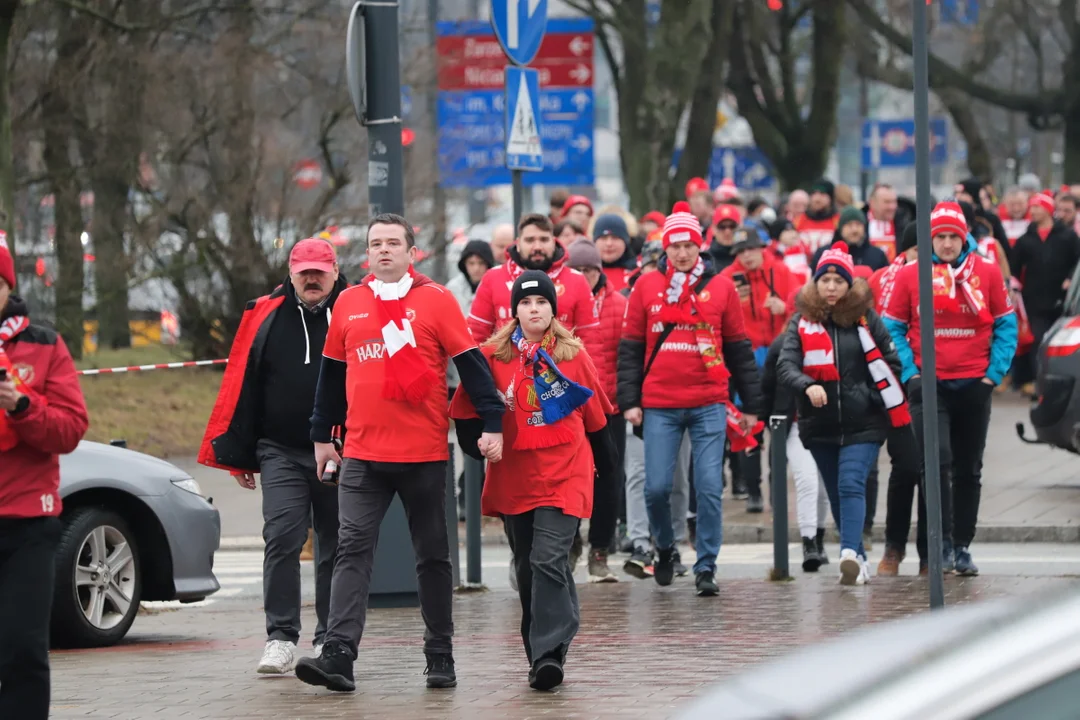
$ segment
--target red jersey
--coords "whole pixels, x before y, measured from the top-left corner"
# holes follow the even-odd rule
[[[833,241],[839,218],[838,213],[823,219],[813,220],[804,213],[793,220],[794,228],[798,231],[801,241],[806,245],[810,258],[821,248],[829,246]]]
[[[602,269],[607,279],[607,284],[615,292],[620,292],[628,287],[629,279],[637,269],[628,269],[624,267],[606,267]]]
[[[1000,268],[994,263],[976,255],[976,268],[970,284],[975,292],[982,293],[992,317],[988,322],[983,321],[962,302],[958,304],[959,311],[948,312],[939,308],[935,309],[935,347],[937,354],[937,378],[942,379],[983,378],[989,366],[992,340],[993,321],[1014,311]],[[905,323],[908,327],[908,339],[913,350],[916,366],[921,367],[921,342],[919,316],[918,263],[908,263],[898,272],[884,312],[886,317]],[[934,264],[934,296],[961,293],[959,288],[952,287],[952,276],[945,265]]]
[[[740,291],[741,305],[745,330],[751,341],[753,348],[768,347],[786,327],[788,316],[786,312],[778,315],[774,314],[764,307],[766,300],[774,296],[785,302],[797,285],[784,263],[773,257],[771,253],[765,252],[763,265],[756,270],[750,271],[745,268],[737,257],[734,263],[722,271],[721,275],[735,281],[740,275],[746,279],[749,288]],[[736,290],[740,289],[736,282]]]
[[[896,235],[895,222],[891,220],[877,220],[868,210],[868,238],[871,245],[880,249],[885,253],[889,263],[895,259],[897,249],[896,244]]]
[[[32,398],[31,405],[22,413],[7,416],[7,424],[18,440],[15,446],[0,453],[0,518],[26,518],[60,515],[62,508],[59,490],[59,455],[73,452],[88,429],[88,416],[75,367],[65,343],[55,331],[36,325],[31,325],[2,345],[13,375]]]
[[[484,275],[476,291],[468,319],[468,325],[476,342],[481,344],[512,319],[511,290],[515,280],[524,269],[509,259],[505,264],[492,269]],[[599,324],[595,314],[591,287],[583,275],[565,265],[566,252],[556,252],[556,261],[547,273],[555,284],[560,322],[583,339]]]
[[[668,335],[644,381],[642,389],[642,408],[686,409],[727,402],[729,398],[728,383],[718,384],[709,376],[700,352],[693,326],[680,324]],[[661,315],[669,282],[665,274],[658,271],[651,271],[638,279],[631,293],[623,326],[623,339],[645,343],[645,359],[649,358],[664,326]],[[722,343],[747,339],[740,299],[735,286],[729,278],[719,275],[713,277],[696,297],[704,320],[713,328],[720,352]]]
[[[449,430],[447,403],[446,367],[451,358],[476,347],[457,302],[449,290],[434,282],[412,287],[401,301],[412,327],[418,353],[439,379],[424,402],[419,405],[383,398],[385,351],[376,297],[368,284],[344,290],[337,299],[323,350],[324,356],[345,363],[348,407],[344,457],[379,462],[421,462],[444,461],[448,459],[447,439]]]
[[[495,383],[509,410],[503,417],[503,457],[498,463],[488,463],[482,495],[482,513],[488,516],[517,515],[542,507],[556,507],[572,517],[587,518],[592,514],[594,474],[594,458],[586,434],[603,429],[606,423],[604,395],[591,359],[586,351],[579,352],[573,359],[558,363],[558,369],[568,379],[594,391],[594,395],[586,403],[560,421],[573,439],[568,443],[530,450],[514,450],[519,420],[514,413],[539,411],[530,367],[522,364],[519,352],[508,364],[493,359],[494,348],[486,345],[482,350],[489,363]],[[451,405],[451,416],[461,419],[478,417],[468,395],[459,388]]]

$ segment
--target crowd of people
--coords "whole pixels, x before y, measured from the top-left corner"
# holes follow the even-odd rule
[[[1077,186],[1051,192],[1026,179],[999,204],[991,186],[973,179],[962,183],[930,213],[937,368],[935,378],[922,377],[915,205],[887,185],[874,186],[863,208],[827,179],[787,195],[774,207],[759,197],[745,200],[728,180],[715,189],[696,177],[670,211],[635,217],[620,207],[595,208],[586,196],[555,193],[549,213],[532,213],[462,247],[457,273],[444,287],[418,271],[414,228],[398,214],[377,215],[367,229],[368,274],[358,285],[347,282],[332,244],[318,237],[300,241],[290,251],[288,278],[269,295],[252,300],[243,316],[198,461],[230,472],[242,488],[262,487],[266,644],[256,670],[342,691],[352,691],[380,525],[395,495],[403,502],[415,553],[429,688],[455,687],[451,567],[446,521],[447,436],[453,426],[463,452],[486,464],[481,510],[502,520],[513,556],[509,574],[522,606],[521,633],[531,687],[544,691],[559,686],[581,614],[573,574],[586,548],[590,582],[619,582],[611,556],[623,553],[622,575],[666,585],[690,573],[697,596],[717,596],[725,489],[752,514],[765,511],[762,457],[767,417],[784,417],[806,573],[827,565],[826,518],[830,510],[839,532],[839,583],[864,586],[875,575],[868,562],[882,445],[890,457],[884,553],[875,574],[896,575],[905,555],[915,505],[920,575],[929,572],[922,459],[923,382],[937,382],[945,572],[978,575],[971,549],[977,526],[983,457],[994,391],[1032,392],[1036,348],[1060,314],[1080,252]],[[0,609],[24,620],[0,642],[0,716],[46,717],[48,706],[47,624],[59,511],[57,455],[72,451],[88,424],[70,356],[56,333],[29,322],[7,248],[0,242],[0,478],[33,476],[34,483],[0,483]],[[315,534],[317,622],[311,654],[301,657],[300,555],[311,526]],[[695,554],[688,568],[679,551],[691,545]]]

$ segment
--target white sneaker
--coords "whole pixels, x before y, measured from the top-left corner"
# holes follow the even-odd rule
[[[270,640],[266,644],[262,657],[257,667],[257,674],[284,674],[289,673],[294,669],[295,661],[296,645],[288,641]]]
[[[862,564],[854,549],[849,549],[841,550],[839,565],[840,577],[839,581],[841,585],[853,586],[857,584],[857,580],[862,572]]]
[[[864,556],[859,558],[860,566],[860,572],[856,580],[856,585],[864,585],[869,583],[871,578],[871,569],[868,560]]]

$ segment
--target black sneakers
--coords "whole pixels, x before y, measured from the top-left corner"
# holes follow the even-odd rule
[[[696,592],[698,596],[707,596],[709,597],[718,595],[719,588],[715,580],[713,572],[704,571],[697,573],[695,578]]]
[[[631,556],[624,562],[623,569],[627,574],[640,579],[646,579],[652,575],[653,558],[651,552],[639,547],[634,547]]]
[[[307,684],[324,687],[337,692],[351,692],[355,690],[355,684],[353,672],[353,659],[346,649],[339,643],[332,641],[324,645],[320,656],[316,658],[306,657],[299,660],[296,665],[295,672],[298,679]]]
[[[803,554],[802,569],[806,572],[816,572],[822,564],[821,557],[818,551],[817,544],[815,538],[802,537],[803,549]]]
[[[824,546],[825,528],[818,528],[815,539],[817,550],[821,565],[826,565],[830,563]]]
[[[688,573],[688,569],[681,563],[681,556],[677,548],[673,550],[672,557],[672,562],[675,576],[682,577]]]
[[[746,512],[754,514],[764,513],[764,500],[762,495],[760,489],[749,492],[746,503]]]
[[[674,575],[674,569],[673,556],[676,551],[674,547],[664,549],[659,549],[657,553],[657,559],[654,568],[654,578],[657,584],[663,586],[671,585]]]
[[[428,688],[454,688],[457,684],[454,661],[451,653],[425,653],[427,660],[427,665],[425,671],[427,678],[426,684]]]
[[[529,674],[529,683],[531,688],[541,691],[548,691],[560,685],[564,677],[562,665],[555,658],[542,658],[535,663]]]

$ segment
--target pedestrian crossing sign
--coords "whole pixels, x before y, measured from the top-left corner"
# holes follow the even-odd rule
[[[543,158],[539,117],[539,87],[538,70],[508,66],[505,70],[506,154],[506,167],[512,170],[537,171],[543,170]]]

